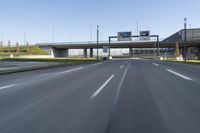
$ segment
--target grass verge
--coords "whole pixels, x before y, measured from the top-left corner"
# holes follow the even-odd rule
[[[180,63],[191,64],[196,65],[200,65],[200,60],[192,60],[180,61],[173,59],[167,59],[163,61],[165,61],[173,62]]]

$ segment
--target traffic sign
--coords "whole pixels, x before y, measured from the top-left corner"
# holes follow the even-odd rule
[[[150,31],[140,31],[140,38],[139,36],[140,41],[147,41],[145,40],[149,41],[150,39]]]
[[[118,41],[132,41],[132,32],[118,32]]]

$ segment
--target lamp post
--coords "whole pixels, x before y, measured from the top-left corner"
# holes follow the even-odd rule
[[[185,58],[184,59],[186,63],[187,57],[187,45],[186,47],[187,39],[187,18],[184,18],[184,52]]]
[[[52,32],[52,43],[54,43],[55,35],[55,29],[53,27]]]
[[[138,27],[139,23],[137,20],[136,25],[137,30],[136,33],[137,31],[136,36],[139,36],[139,25]],[[137,39],[137,44],[138,42],[138,37]]]
[[[99,48],[98,50],[99,44],[99,25],[97,25],[97,62],[99,59]]]
[[[90,43],[92,43],[92,36],[93,26],[91,24],[90,29]]]
[[[24,32],[24,47],[26,44],[26,32]]]

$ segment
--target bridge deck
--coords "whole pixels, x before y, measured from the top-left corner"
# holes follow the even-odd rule
[[[47,47],[62,48],[75,49],[92,48],[97,48],[97,43],[93,42],[94,43],[86,42],[78,43],[80,42],[76,43],[38,43],[37,46],[42,47]],[[157,42],[156,41],[152,41],[150,42],[111,42],[111,43],[110,47],[113,48],[155,48],[157,46]],[[161,48],[174,48],[175,46],[175,42],[159,42],[160,49]],[[187,46],[192,47],[200,46],[200,42],[187,42]],[[110,44],[107,42],[100,42],[98,46],[98,48],[102,48],[103,46],[107,46]],[[178,46],[183,47],[184,45],[184,43],[182,42],[178,44],[180,45]]]

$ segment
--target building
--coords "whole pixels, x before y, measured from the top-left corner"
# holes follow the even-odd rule
[[[180,52],[183,56],[184,58],[186,55],[186,58],[191,59],[200,59],[200,28],[196,28],[194,29],[187,29],[185,30],[183,29],[179,31],[174,34],[163,40],[164,43],[175,43],[182,44],[184,45],[185,43],[187,50],[187,55],[184,54],[184,46],[180,47]],[[186,31],[186,35],[185,37],[185,33]]]
[[[200,42],[200,28],[195,28],[197,29],[187,29],[186,32],[186,41],[189,42]],[[164,42],[184,42],[185,36],[185,30],[183,29],[179,31],[167,38],[162,41]]]

